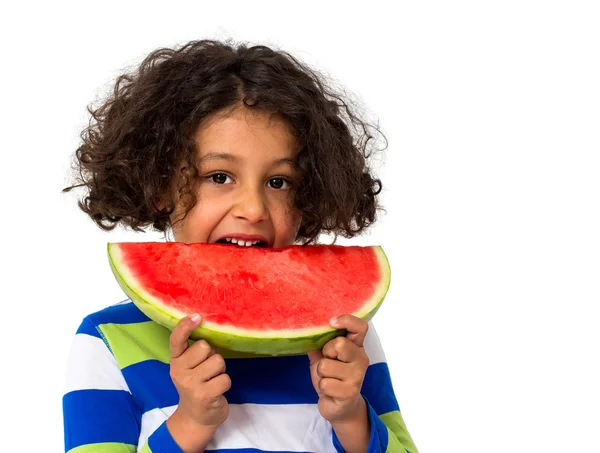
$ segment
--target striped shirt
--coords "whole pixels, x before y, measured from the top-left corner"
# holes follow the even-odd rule
[[[71,453],[183,453],[170,434],[165,422],[177,407],[179,396],[169,375],[169,330],[147,318],[128,300],[85,317],[76,333],[69,356],[63,404],[65,451]],[[231,409],[227,419],[219,428],[205,451],[222,453],[295,452],[344,452],[330,424],[320,416],[317,405],[318,397],[311,382],[308,357],[304,355],[287,357],[243,358],[230,357],[222,350],[232,385],[225,395]],[[370,361],[365,377],[362,392],[367,404],[371,429],[369,452],[418,453],[402,419],[382,349],[374,329],[370,326],[365,343],[365,349]]]

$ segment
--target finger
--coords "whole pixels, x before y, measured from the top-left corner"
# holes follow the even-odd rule
[[[353,367],[351,364],[342,362],[335,360],[325,358],[319,362],[316,369],[317,373],[320,378],[332,378],[342,380],[346,380],[351,378],[353,374]]]
[[[348,384],[340,380],[331,378],[324,378],[319,381],[319,386],[320,390],[323,394],[332,398],[341,399],[348,399],[353,398],[356,394],[356,386]]]
[[[194,370],[194,378],[202,382],[206,382],[219,375],[225,373],[226,369],[226,364],[224,358],[219,354],[213,354],[201,364]]]
[[[323,356],[327,358],[349,363],[355,360],[358,355],[359,348],[350,340],[348,338],[340,336],[326,343],[323,349]]]
[[[364,320],[352,315],[345,314],[332,319],[330,324],[334,327],[347,330],[347,338],[351,340],[357,347],[363,347],[365,338],[368,330],[368,323]]]
[[[228,374],[224,373],[213,378],[206,382],[206,392],[213,397],[217,397],[223,394],[231,388],[231,380]]]
[[[321,350],[312,350],[314,351],[309,351],[307,354],[309,359],[309,363],[311,367],[312,366],[321,360],[323,357]]]
[[[195,368],[204,362],[210,357],[216,353],[215,351],[207,341],[203,340],[198,340],[190,346],[187,349],[177,360],[185,369],[193,369]]]
[[[197,314],[193,314],[182,319],[173,330],[170,336],[170,358],[177,358],[182,355],[188,347],[188,339],[192,331],[197,328],[201,321],[201,317]]]

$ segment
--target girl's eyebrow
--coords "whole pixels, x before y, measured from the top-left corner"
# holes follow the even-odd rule
[[[242,159],[232,154],[223,152],[214,152],[203,155],[200,159],[200,163],[219,159],[228,161],[238,163],[242,161]],[[292,166],[295,164],[294,159],[290,158],[284,158],[276,160],[272,164],[272,166],[277,166],[285,164],[288,164]]]
[[[200,162],[203,162],[215,160],[220,160],[218,159],[225,160],[235,162],[239,162],[241,159],[233,154],[221,152],[215,152],[211,153],[208,153],[200,157]]]
[[[281,158],[283,159],[279,159],[273,162],[273,166],[276,166],[284,164],[288,164],[294,167],[295,163],[294,159],[290,158]]]

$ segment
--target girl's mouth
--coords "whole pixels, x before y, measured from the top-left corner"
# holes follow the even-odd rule
[[[236,238],[224,237],[215,242],[221,244],[225,244],[236,245],[242,247],[251,247],[251,246],[263,248],[267,247],[268,245],[266,241],[257,239],[255,240],[244,240]]]

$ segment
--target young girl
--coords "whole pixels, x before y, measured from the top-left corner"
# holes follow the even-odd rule
[[[87,192],[78,205],[104,230],[122,224],[138,231],[150,225],[182,242],[229,242],[233,247],[258,245],[274,247],[315,242],[323,231],[352,238],[374,222],[381,182],[371,176],[365,161],[370,138],[369,125],[357,117],[342,98],[329,91],[315,73],[288,54],[262,46],[250,47],[210,41],[195,41],[177,49],[159,49],[149,55],[134,73],[120,76],[109,99],[97,109],[90,109],[93,119],[76,154],[79,180],[65,190],[83,186]],[[196,452],[417,452],[401,416],[381,347],[373,329],[365,321],[341,313],[331,324],[349,333],[302,357],[240,358],[213,349],[206,341],[188,342],[188,335],[203,321],[198,314],[184,318],[172,332],[148,319],[129,300],[85,317],[77,332],[70,357],[63,406],[66,451],[74,453],[117,452],[189,453]]]

